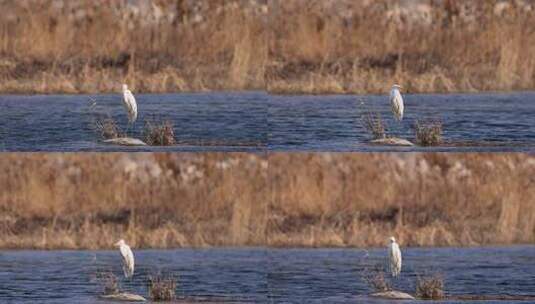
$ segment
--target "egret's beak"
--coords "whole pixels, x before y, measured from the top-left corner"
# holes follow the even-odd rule
[[[120,240],[118,243],[117,241],[114,245],[115,247],[119,247],[120,245]]]

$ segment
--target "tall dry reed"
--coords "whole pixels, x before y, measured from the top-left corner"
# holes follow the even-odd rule
[[[135,247],[233,246],[254,245],[291,246],[384,246],[386,237],[395,236],[403,246],[468,246],[473,245],[530,243],[535,241],[535,215],[534,187],[535,157],[525,154],[403,154],[275,153],[268,156],[235,153],[151,154],[98,154],[5,154],[0,161],[0,248],[110,248],[117,239],[123,238]]]
[[[535,241],[535,182],[532,177],[535,170],[535,157],[522,154],[396,154],[331,154],[327,153],[305,154],[280,154],[271,154],[269,160],[271,193],[267,236],[269,245],[277,246],[385,246],[387,236],[395,236],[403,246],[463,246],[489,244],[531,243]]]
[[[264,234],[266,222],[265,207],[267,169],[266,160],[259,155],[234,153],[228,154],[209,153],[202,154],[51,154],[7,154],[0,158],[0,168],[4,173],[0,179],[0,248],[112,248],[113,242],[122,237],[136,248],[143,247],[166,248],[170,247],[240,245],[261,245],[265,243]]]
[[[352,1],[348,0],[328,1],[290,0],[270,2],[270,38],[269,47],[270,57],[266,81],[268,89],[272,92],[293,93],[385,93],[392,83],[400,83],[408,92],[436,92],[533,89],[535,84],[535,14],[533,4],[526,1],[460,1],[456,0],[438,1]]]
[[[265,14],[259,10],[263,2],[210,0],[191,1],[183,0],[145,1],[157,13],[149,14],[150,9],[138,10],[122,1],[99,1],[77,0],[60,2],[50,0],[40,1],[17,0],[0,2],[0,92],[37,92],[42,93],[63,92],[70,93],[119,91],[121,83],[127,82],[137,92],[196,91],[230,89],[262,89],[264,85],[264,67],[267,60],[267,46],[265,42]],[[58,2],[63,8],[57,8]]]

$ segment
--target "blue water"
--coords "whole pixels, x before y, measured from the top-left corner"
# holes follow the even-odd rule
[[[178,145],[165,147],[124,147],[102,143],[93,128],[93,122],[96,117],[113,117],[124,130],[128,126],[120,95],[72,95],[0,96],[0,151],[266,151],[498,151],[502,152],[513,151],[535,152],[535,92],[482,94],[405,95],[405,119],[400,123],[393,121],[387,96],[321,95],[299,95],[291,96],[271,95],[261,92],[246,92],[241,93],[213,93],[137,95],[139,115],[138,120],[129,135],[141,138],[145,121],[170,120],[174,125]],[[385,121],[390,135],[414,140],[413,126],[416,120],[437,119],[443,122],[443,136],[447,144],[439,147],[394,147],[369,145],[370,135],[363,127],[362,117],[369,110],[380,112]],[[92,99],[97,101],[96,105],[91,107]]]
[[[265,249],[220,249],[198,250],[191,249],[169,250],[134,250],[136,265],[132,281],[123,278],[121,266],[121,258],[118,251],[0,251],[0,303],[12,302],[21,303],[96,303],[103,286],[94,278],[98,271],[111,271],[119,277],[122,290],[148,297],[147,282],[148,276],[157,274],[170,275],[177,278],[177,297],[192,302],[215,303],[265,303],[267,291],[265,260]]]
[[[444,277],[445,291],[448,296],[463,295],[514,295],[535,296],[535,246],[527,247],[478,248],[402,248],[403,260],[401,276],[393,282],[394,289],[414,294],[416,275],[440,274]],[[268,257],[268,283],[270,301],[278,303],[359,303],[373,301],[365,295],[373,292],[361,277],[365,269],[373,269],[377,265],[385,265],[387,249],[360,250],[350,249],[282,249],[280,250],[270,250]],[[465,303],[469,301],[447,301],[447,303]],[[375,300],[374,302],[388,302]]]
[[[94,276],[100,271],[110,271],[119,276],[123,290],[148,297],[146,284],[148,276],[158,274],[170,275],[177,278],[177,296],[184,301],[210,303],[338,303],[383,302],[365,296],[374,291],[361,279],[364,271],[386,263],[386,249],[268,249],[262,248],[227,249],[134,250],[136,261],[135,275],[131,281],[123,279],[119,253],[115,251],[0,251],[0,303],[94,303],[103,289]],[[494,296],[499,295],[524,296],[535,297],[535,246],[516,247],[480,248],[402,248],[403,262],[401,276],[393,282],[393,288],[414,294],[416,275],[442,274],[447,296],[472,295]],[[450,301],[446,303],[465,303],[469,301]]]
[[[137,122],[128,132],[129,136],[141,138],[145,122],[169,120],[174,124],[175,136],[180,145],[165,147],[124,147],[102,143],[94,130],[94,119],[100,117],[112,117],[125,132],[128,127],[126,115],[122,103],[121,95],[47,95],[25,96],[0,96],[0,150],[9,151],[208,151],[212,150],[223,151],[261,151],[267,146],[267,136],[265,128],[267,124],[267,95],[261,92],[242,93],[148,94],[136,94],[139,115]]]
[[[535,151],[535,91],[509,94],[480,94],[404,95],[405,113],[402,123],[393,120],[387,96],[318,95],[271,96],[269,110],[269,149],[277,151]],[[388,147],[371,145],[367,143],[371,138],[363,126],[362,117],[369,111],[378,112],[385,121],[390,135],[405,138],[414,141],[414,124],[416,120],[437,119],[443,123],[443,136],[445,141],[464,146],[420,147]]]

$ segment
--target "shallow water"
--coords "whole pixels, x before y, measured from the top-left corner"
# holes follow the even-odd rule
[[[260,249],[220,249],[198,250],[187,249],[173,250],[135,250],[136,267],[132,281],[125,280],[122,274],[119,252],[113,251],[0,251],[0,303],[10,302],[23,303],[95,303],[102,288],[94,278],[97,271],[111,271],[119,277],[124,290],[148,297],[146,282],[149,275],[160,273],[178,276],[177,296],[195,302],[208,302],[257,303],[266,302],[265,251]]]
[[[222,249],[135,250],[136,268],[133,281],[123,280],[119,254],[115,251],[0,251],[0,302],[33,303],[94,303],[101,291],[101,287],[94,278],[97,271],[111,271],[119,276],[123,289],[147,297],[148,291],[146,286],[147,276],[160,273],[178,276],[177,295],[194,302],[271,303],[316,303],[333,302],[337,303],[380,302],[366,297],[371,291],[361,277],[362,271],[385,263],[386,249],[266,249],[262,248]],[[535,296],[535,246],[484,248],[403,248],[403,265],[401,277],[394,282],[394,289],[414,293],[414,282],[417,275],[438,273],[443,274],[447,296],[470,295],[497,296],[495,295]],[[447,303],[467,303],[456,301],[447,301]]]
[[[403,121],[399,123],[393,120],[387,96],[367,96],[333,95],[315,96],[307,95],[285,96],[274,96],[270,97],[269,118],[270,131],[269,138],[269,150],[284,151],[426,151],[535,151],[535,91],[507,94],[480,94],[404,95],[405,107],[405,115]],[[391,135],[414,140],[413,125],[417,119],[438,119],[443,122],[443,136],[445,140],[463,146],[426,147],[393,147],[377,146],[366,144],[370,139],[369,133],[363,128],[362,116],[370,110],[374,112],[379,112],[385,121]]]
[[[479,248],[402,248],[403,260],[401,277],[394,282],[394,288],[413,294],[415,289],[414,282],[417,275],[440,273],[444,277],[446,293],[451,296],[460,295],[514,295],[535,296],[535,246],[527,247]],[[269,251],[268,275],[269,297],[275,303],[322,303],[326,302],[347,303],[368,302],[373,301],[378,303],[387,301],[372,300],[363,296],[372,292],[360,276],[364,269],[373,269],[376,264],[384,264],[387,254],[385,249],[362,250],[350,249],[283,249]],[[454,300],[446,303],[456,303]]]
[[[145,121],[171,120],[174,124],[176,138],[180,145],[169,147],[124,147],[102,143],[93,128],[95,117],[112,117],[123,130],[127,130],[127,119],[120,94],[110,95],[36,95],[32,96],[10,95],[0,96],[0,150],[9,151],[208,151],[212,150],[223,151],[256,151],[263,150],[267,144],[267,135],[265,130],[267,123],[267,94],[260,92],[249,92],[245,93],[205,93],[183,94],[136,94],[139,117],[133,128],[128,131],[130,136],[141,138]]]

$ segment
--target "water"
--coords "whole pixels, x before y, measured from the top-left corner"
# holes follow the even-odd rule
[[[443,275],[445,283],[445,290],[448,295],[514,295],[535,296],[535,246],[527,247],[479,248],[402,248],[403,260],[401,276],[394,284],[394,288],[414,294],[416,274],[428,274],[439,273]],[[280,250],[271,250],[268,256],[268,281],[270,301],[278,303],[323,303],[327,302],[346,303],[369,302],[373,300],[362,296],[373,292],[361,278],[362,270],[383,263],[386,259],[386,249],[363,250],[347,249],[284,249]]]
[[[393,121],[387,96],[367,96],[335,95],[313,96],[309,95],[287,96],[269,95],[262,92],[244,92],[240,93],[214,93],[137,95],[139,114],[138,120],[130,134],[140,138],[145,120],[171,120],[174,124],[178,145],[166,147],[124,147],[102,143],[93,129],[93,121],[96,116],[109,116],[115,119],[124,130],[127,125],[125,112],[122,106],[121,95],[68,95],[0,96],[0,151],[263,151],[267,149],[275,151],[519,151],[535,152],[535,92],[525,92],[506,94],[493,94],[405,95],[405,117],[402,123]],[[370,145],[368,132],[362,126],[361,118],[369,109],[379,112],[385,120],[392,135],[409,139],[414,137],[412,127],[416,119],[437,118],[443,122],[444,138],[450,144],[439,147],[394,147]],[[92,108],[90,98],[97,100],[97,105]]]
[[[404,95],[405,105],[405,115],[403,121],[399,123],[393,120],[387,96],[365,96],[337,95],[312,96],[308,95],[286,96],[274,96],[270,97],[269,116],[269,149],[277,151],[460,151],[535,151],[535,91],[509,94],[492,94]],[[370,110],[381,113],[381,117],[385,120],[392,135],[413,140],[414,136],[412,127],[417,119],[440,119],[443,123],[443,139],[463,146],[425,147],[394,147],[376,146],[367,144],[370,138],[362,123],[362,116]]]
[[[169,250],[135,250],[136,265],[135,274],[132,281],[125,280],[122,274],[119,252],[113,251],[0,251],[0,303],[10,302],[25,303],[95,303],[103,288],[93,278],[98,271],[112,271],[119,276],[124,290],[148,297],[146,283],[149,275],[158,273],[178,275],[177,296],[195,302],[206,302],[259,303],[266,302],[267,287],[265,277],[265,249],[251,249],[218,249],[196,250],[191,249]]]
[[[123,288],[127,291],[147,296],[146,282],[149,275],[160,273],[178,276],[177,296],[192,302],[273,303],[355,303],[372,300],[364,296],[372,292],[361,278],[362,271],[384,262],[386,255],[386,249],[269,249],[259,248],[229,249],[135,250],[136,268],[133,280],[127,281],[120,277]],[[401,278],[393,284],[396,289],[413,293],[416,274],[440,273],[444,276],[446,293],[450,296],[467,295],[495,295],[535,296],[535,246],[484,248],[403,248],[403,265]],[[0,303],[10,302],[25,303],[94,303],[101,291],[101,286],[93,278],[98,271],[111,271],[118,275],[122,274],[119,253],[115,251],[0,251]]]
[[[184,94],[136,95],[138,106],[138,120],[129,134],[140,138],[146,120],[154,121],[169,120],[174,124],[175,136],[180,145],[165,147],[124,147],[102,143],[93,128],[95,117],[112,117],[124,131],[127,127],[127,119],[120,94],[110,95],[46,95],[24,96],[0,96],[0,150],[9,151],[202,151],[256,151],[263,150],[267,144],[267,135],[265,129],[267,122],[267,95],[261,92],[248,92],[246,93],[206,93]],[[91,100],[97,101],[95,106]]]

